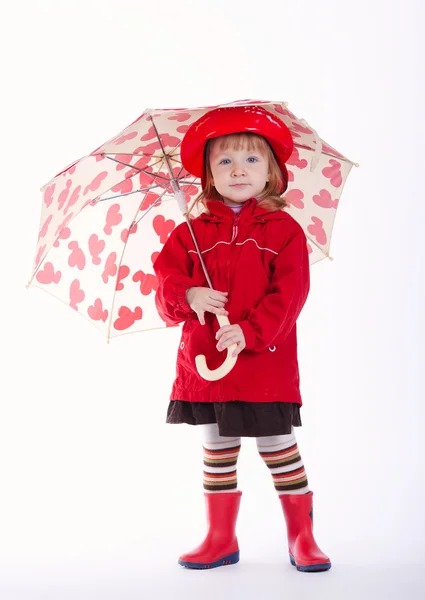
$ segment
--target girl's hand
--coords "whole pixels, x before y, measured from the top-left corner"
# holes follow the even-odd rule
[[[246,343],[245,338],[243,332],[241,328],[237,323],[232,325],[226,325],[220,328],[216,333],[216,337],[219,341],[217,345],[217,350],[221,351],[229,347],[236,342],[237,347],[231,356],[235,357],[246,347]]]
[[[203,287],[192,287],[187,290],[186,297],[187,302],[192,309],[197,313],[200,322],[203,326],[205,323],[204,313],[207,311],[219,315],[228,315],[228,311],[224,310],[224,305],[228,300],[227,296],[228,292],[221,292]]]

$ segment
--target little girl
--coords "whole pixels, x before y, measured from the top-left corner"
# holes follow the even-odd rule
[[[189,568],[206,569],[239,562],[239,548],[235,530],[242,492],[237,490],[237,463],[242,437],[255,437],[259,453],[270,471],[286,520],[290,562],[300,571],[322,571],[330,569],[331,561],[319,548],[313,536],[312,495],[293,429],[302,425],[300,415],[301,400],[298,371],[296,322],[309,293],[309,260],[306,237],[299,223],[284,210],[286,203],[282,195],[288,186],[288,174],[285,164],[293,151],[293,140],[289,130],[280,119],[258,106],[239,106],[212,110],[191,125],[182,141],[181,156],[184,169],[202,180],[202,192],[195,201],[203,205],[203,212],[192,220],[193,229],[214,289],[208,285],[187,224],[183,222],[173,230],[154,264],[159,283],[156,298],[157,310],[166,323],[172,325],[184,322],[167,418],[167,423],[187,423],[200,427],[204,457],[204,486],[208,526],[206,538],[197,548],[179,557],[179,564]],[[195,356],[205,355],[209,369],[214,369],[223,363],[229,347],[234,344],[239,358],[230,373],[218,381],[206,381],[196,371]],[[227,315],[231,324],[219,327],[216,315]]]

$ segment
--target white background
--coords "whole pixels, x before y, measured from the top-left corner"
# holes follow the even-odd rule
[[[8,5],[1,15],[1,263],[0,568],[0,596],[5,600],[185,598],[359,598],[423,598],[425,584],[424,477],[424,395],[419,382],[424,366],[424,115],[424,6],[419,0],[225,1],[24,1]],[[303,427],[295,430],[314,498],[315,539],[334,564],[329,573],[301,574],[289,564],[284,520],[269,472],[257,454],[254,439],[244,439],[239,464],[239,487],[244,491],[238,525],[242,561],[238,565],[206,572],[187,571],[177,565],[178,555],[200,543],[204,533],[201,448],[195,427],[164,424],[180,329],[156,331],[118,338],[107,345],[99,333],[68,307],[36,288],[25,289],[34,257],[41,204],[40,187],[65,166],[93,150],[137,118],[146,107],[166,108],[216,104],[244,98],[280,100],[318,131],[319,135],[355,162],[340,203],[331,248],[334,262],[323,261],[312,267],[312,290],[299,322],[299,351],[303,400]]]

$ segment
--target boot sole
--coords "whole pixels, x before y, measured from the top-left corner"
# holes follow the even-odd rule
[[[222,558],[217,561],[209,563],[196,563],[178,560],[178,564],[184,567],[192,569],[197,569],[199,570],[215,568],[232,564],[239,562],[240,556],[240,552],[236,550],[236,552]]]
[[[289,555],[290,561],[291,565],[292,565],[296,567],[298,571],[305,572],[320,572],[329,570],[331,567],[331,563],[314,564],[310,565],[303,566],[301,565],[297,565],[294,558],[290,553]]]

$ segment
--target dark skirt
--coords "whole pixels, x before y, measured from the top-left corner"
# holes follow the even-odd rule
[[[193,402],[176,400],[169,403],[167,414],[166,423],[177,424],[185,423],[195,425],[218,423],[219,435],[227,437],[231,436],[242,437],[258,437],[290,434],[292,427],[301,427],[300,405],[296,403],[274,402],[265,403],[237,401],[221,402]]]

